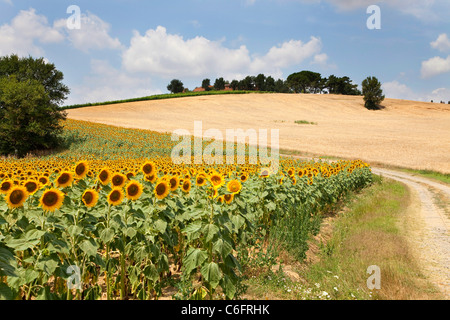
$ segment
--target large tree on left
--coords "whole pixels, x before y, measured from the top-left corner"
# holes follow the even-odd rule
[[[22,157],[32,150],[49,149],[57,147],[60,139],[58,137],[64,127],[60,120],[65,120],[67,114],[59,108],[70,92],[68,87],[62,83],[63,73],[55,68],[54,64],[46,62],[43,58],[21,57],[13,55],[0,57],[0,154],[5,155],[11,154]]]

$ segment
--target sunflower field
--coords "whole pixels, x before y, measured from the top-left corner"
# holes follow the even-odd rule
[[[281,158],[278,172],[263,170],[262,164],[184,165],[171,163],[170,150],[175,144],[167,134],[67,120],[64,133],[68,148],[47,156],[19,159],[0,159],[0,299],[158,299],[168,283],[178,288],[177,297],[182,299],[237,298],[243,269],[252,256],[252,248],[271,237],[280,241],[300,259],[304,257],[308,239],[320,224],[321,214],[348,193],[365,187],[373,181],[370,166],[359,160],[328,163]]]

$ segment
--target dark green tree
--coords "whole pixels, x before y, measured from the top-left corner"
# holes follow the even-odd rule
[[[289,88],[296,93],[314,93],[317,91],[322,79],[320,73],[313,72],[311,71],[306,70],[289,75],[286,81]]]
[[[264,74],[258,74],[254,79],[254,83],[257,90],[262,91],[266,91],[266,78]]]
[[[239,85],[239,81],[237,80],[232,80],[230,84],[230,87],[234,90],[238,90]]]
[[[46,62],[43,58],[21,57],[12,55],[0,57],[0,154],[14,154],[21,157],[34,150],[56,148],[61,141],[58,137],[62,130],[61,120],[66,119],[66,113],[59,108],[70,92],[69,88],[62,83],[63,73],[55,68],[54,64]]]
[[[27,80],[19,81],[15,75],[0,78],[0,153],[5,155],[9,154],[13,154],[19,157],[24,157],[30,151],[53,148],[58,146],[59,142],[58,134],[62,132],[63,127],[60,121],[65,119],[66,114],[52,104],[50,96],[46,91],[44,86],[38,80]]]
[[[287,82],[281,79],[278,79],[275,83],[275,90],[273,91],[280,93],[287,93],[291,92],[291,91],[288,85],[287,86]]]
[[[272,76],[268,76],[266,79],[265,84],[265,91],[267,91],[271,92],[275,91],[275,81],[273,77]]]
[[[217,90],[224,90],[225,88],[225,82],[223,78],[224,77],[219,77],[221,78],[216,79],[214,85],[214,89]]]
[[[64,77],[62,72],[56,69],[54,64],[45,62],[44,58],[23,57],[19,57],[16,55],[6,56],[0,57],[0,77],[15,75],[18,81],[36,80],[42,84],[52,104],[57,105],[61,105],[62,103],[67,97],[70,92],[69,88],[62,83]]]
[[[362,93],[364,97],[365,107],[370,110],[379,109],[380,103],[384,100],[385,96],[384,96],[381,88],[381,84],[376,77],[370,76],[363,80],[362,85]]]
[[[203,79],[202,83],[202,87],[203,89],[204,87],[205,91],[210,91],[210,79],[206,78],[207,79]]]
[[[176,79],[171,80],[171,81],[167,87],[168,90],[172,93],[179,93],[183,92],[184,88],[184,87],[183,83],[180,80]]]

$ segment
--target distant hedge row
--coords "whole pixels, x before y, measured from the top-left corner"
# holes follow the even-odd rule
[[[122,100],[109,101],[93,103],[78,104],[66,106],[61,107],[62,110],[80,108],[84,107],[105,105],[123,103],[140,101],[144,101],[175,98],[194,96],[210,95],[229,94],[239,94],[258,93],[255,91],[237,90],[235,91],[209,91],[191,92],[171,94],[161,94]]]

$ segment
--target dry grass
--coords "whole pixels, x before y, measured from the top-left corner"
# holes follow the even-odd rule
[[[148,129],[163,132],[172,132],[177,129],[187,129],[193,134],[195,121],[203,121],[203,131],[212,128],[220,129],[225,137],[225,129],[279,129],[280,148],[316,154],[348,158],[359,158],[372,163],[378,163],[416,169],[427,169],[446,173],[450,173],[450,131],[448,127],[450,120],[450,105],[392,99],[385,99],[383,110],[371,111],[364,108],[362,96],[295,94],[269,94],[230,95],[208,96],[125,103],[68,110],[68,118],[97,122],[126,127]],[[307,119],[318,124],[303,126],[295,123],[294,119]]]

